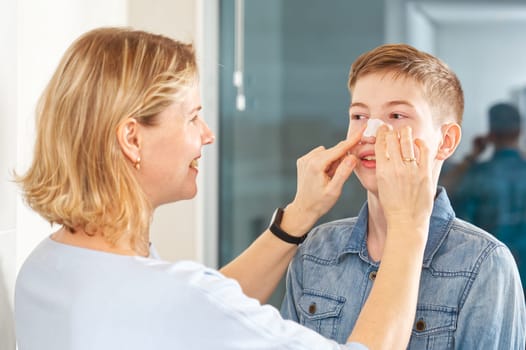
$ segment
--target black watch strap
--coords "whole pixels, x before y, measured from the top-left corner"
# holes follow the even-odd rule
[[[284,212],[284,208],[278,208],[274,213],[272,221],[269,230],[276,236],[285,242],[298,245],[302,243],[307,237],[308,233],[304,235],[299,237],[291,235],[284,231],[280,227]]]

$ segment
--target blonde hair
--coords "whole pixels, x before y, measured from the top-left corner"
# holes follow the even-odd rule
[[[32,165],[25,174],[16,178],[22,188],[25,200],[30,207],[50,222],[62,225],[73,232],[80,227],[89,234],[101,233],[108,242],[114,244],[122,239],[128,240],[133,248],[147,249],[148,232],[153,209],[133,173],[134,169],[121,150],[117,138],[117,129],[120,123],[132,117],[145,126],[154,124],[157,115],[173,102],[181,101],[188,90],[197,80],[197,68],[193,47],[162,36],[124,28],[99,28],[86,33],[76,40],[66,52],[39,101],[37,109],[37,134]]]
[[[436,118],[439,123],[449,116],[453,117],[455,122],[461,124],[464,107],[464,98],[460,82],[456,75],[444,62],[429,54],[418,50],[406,44],[385,44],[365,53],[358,57],[351,67],[348,83],[348,87],[351,93],[358,79],[368,74],[381,72],[394,74],[395,78],[401,77],[410,78],[422,85],[424,94],[431,106],[440,115]]]

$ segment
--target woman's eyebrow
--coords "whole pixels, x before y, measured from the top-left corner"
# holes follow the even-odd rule
[[[202,108],[202,106],[200,105],[198,106],[197,106],[192,109],[188,112],[189,115],[193,114],[201,110]]]

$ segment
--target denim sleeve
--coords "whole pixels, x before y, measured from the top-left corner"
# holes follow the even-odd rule
[[[292,320],[299,323],[299,319],[298,314],[296,308],[296,304],[297,298],[301,297],[302,291],[302,286],[300,282],[302,279],[302,265],[299,250],[295,256],[289,266],[286,277],[286,289],[283,301],[281,307],[281,314],[283,318]]]
[[[455,339],[455,349],[474,349],[497,350],[503,349],[518,350],[525,350],[526,318],[524,296],[517,268],[510,252],[505,246],[498,246],[484,252],[478,262],[478,274],[474,277],[464,293],[459,313],[457,329]]]

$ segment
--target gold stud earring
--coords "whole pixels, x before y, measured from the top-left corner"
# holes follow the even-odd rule
[[[141,159],[139,155],[136,159],[136,162],[135,160],[134,166],[136,170],[140,170],[141,165],[140,167],[140,165]]]

